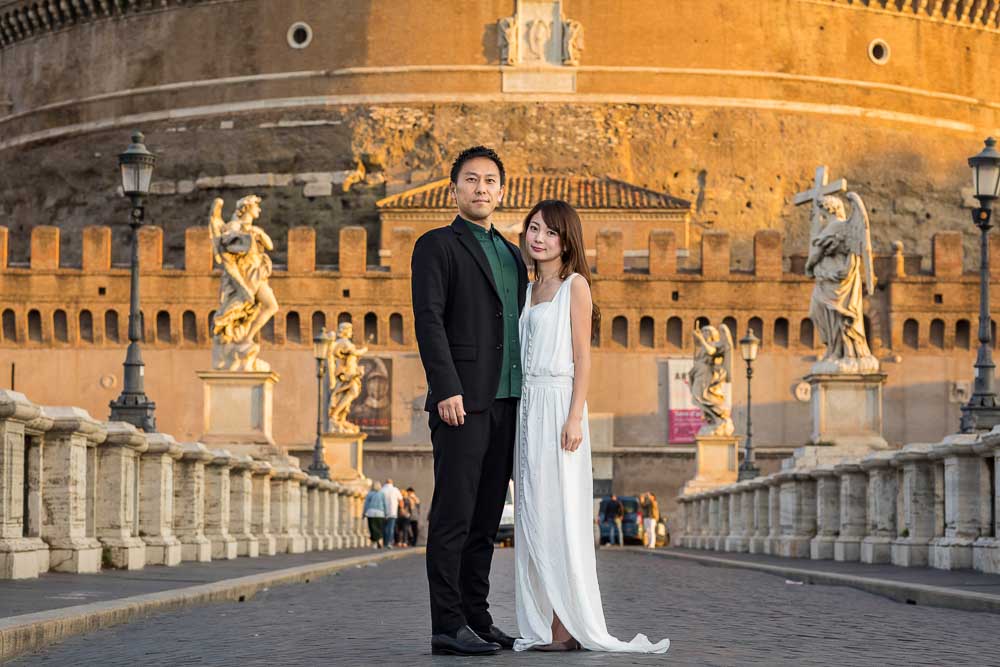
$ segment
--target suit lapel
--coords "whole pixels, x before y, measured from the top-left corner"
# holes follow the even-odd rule
[[[487,258],[479,242],[466,227],[466,223],[461,217],[457,217],[451,226],[457,237],[461,245],[470,252],[479,267],[485,276],[495,295],[502,301],[500,294],[497,287]]]

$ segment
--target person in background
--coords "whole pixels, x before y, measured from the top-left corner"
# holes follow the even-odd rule
[[[624,514],[624,506],[614,493],[605,502],[604,507],[600,514],[602,523],[608,525],[609,531],[609,545],[615,543],[614,530],[617,529],[618,540],[619,546],[624,546],[622,525]]]
[[[408,535],[409,537],[412,509],[412,505],[408,492],[401,492],[401,498],[399,504],[395,539],[397,547],[404,548],[409,546]]]
[[[645,535],[645,546],[648,548],[655,548],[656,544],[656,538],[657,524],[660,518],[658,504],[654,493],[648,492],[641,496],[640,500],[643,516],[643,520]]]
[[[386,519],[384,529],[384,543],[386,548],[392,548],[395,538],[395,526],[398,514],[399,505],[401,498],[401,493],[394,485],[392,479],[387,479],[381,491],[385,500],[385,505]]]
[[[385,512],[385,499],[381,492],[382,486],[380,482],[375,481],[373,486],[366,496],[363,508],[363,515],[367,518],[372,548],[377,549],[382,547],[384,536]]]
[[[408,487],[406,491],[410,498],[411,503],[410,532],[408,536],[408,542],[410,546],[416,546],[418,541],[419,533],[419,527],[421,503],[413,487]]]

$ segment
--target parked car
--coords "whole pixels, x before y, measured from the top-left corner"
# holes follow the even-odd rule
[[[496,538],[496,542],[508,544],[512,546],[514,538],[514,516],[513,493],[513,481],[511,480],[508,485],[507,494]]]
[[[625,542],[643,544],[645,533],[642,520],[643,516],[638,498],[634,496],[617,496],[624,508],[624,514],[622,522],[622,531]],[[608,501],[610,500],[610,496],[606,496],[601,499],[598,520],[600,531],[600,545],[606,544],[611,541],[611,534],[614,529],[613,523],[604,521],[604,510]],[[617,533],[615,537],[617,542]]]

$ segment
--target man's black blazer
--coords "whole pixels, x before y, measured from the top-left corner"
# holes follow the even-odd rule
[[[456,218],[450,226],[434,229],[422,235],[415,244],[411,265],[412,303],[417,344],[428,382],[425,410],[434,412],[439,401],[461,393],[465,412],[481,412],[489,408],[494,401],[500,377],[504,338],[502,303],[485,253],[461,216]],[[523,309],[528,280],[527,271],[518,246],[504,240],[518,266],[518,316]]]

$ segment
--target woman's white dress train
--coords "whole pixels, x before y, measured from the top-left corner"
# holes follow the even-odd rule
[[[578,274],[571,274],[559,288],[552,301],[531,306],[531,285],[519,321],[523,383],[516,442],[515,463],[515,601],[520,638],[514,643],[517,651],[552,642],[551,626],[554,612],[568,631],[587,650],[660,653],[668,651],[669,638],[653,644],[643,633],[626,643],[608,634],[597,577],[593,527],[593,488],[590,441],[586,405],[583,418],[583,440],[578,450],[570,453],[560,448],[560,434],[570,408],[574,375],[570,315],[570,283]]]

